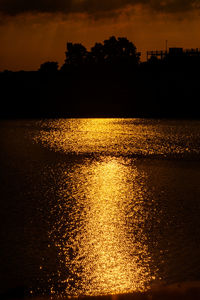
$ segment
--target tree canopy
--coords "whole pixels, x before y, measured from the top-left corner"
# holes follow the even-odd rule
[[[42,64],[41,65],[39,69],[40,72],[51,73],[58,71],[58,62],[52,62],[48,61]]]
[[[67,43],[66,60],[65,58],[64,69],[68,65],[76,67],[87,65],[138,65],[140,58],[140,53],[137,52],[135,45],[126,38],[122,37],[117,38],[113,36],[101,43],[97,43],[92,47],[90,51],[87,51],[83,45],[79,43]]]

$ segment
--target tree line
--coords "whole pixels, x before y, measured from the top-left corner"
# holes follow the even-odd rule
[[[65,59],[64,63],[59,70],[58,62],[52,61],[48,61],[41,64],[39,71],[43,73],[54,73],[58,71],[65,73],[70,73],[74,71],[84,70],[84,72],[88,72],[105,73],[110,71],[112,74],[117,73],[123,73],[129,76],[132,71],[140,69],[142,71],[150,70],[154,72],[161,71],[189,71],[195,74],[199,72],[200,64],[200,55],[193,57],[182,55],[168,55],[163,59],[159,59],[153,55],[145,62],[141,62],[140,58],[141,54],[137,50],[135,44],[130,41],[125,37],[119,37],[111,36],[111,37],[103,41],[103,43],[97,43],[88,51],[85,46],[80,43],[74,43],[68,42],[66,46]]]
[[[66,43],[66,58],[60,69],[57,62],[51,61],[41,64],[39,71],[0,72],[1,95],[4,100],[4,107],[0,113],[0,118],[31,117],[94,117],[98,116],[121,117],[199,117],[199,99],[196,95],[200,95],[200,65],[198,57],[175,56],[160,60],[153,56],[146,62],[140,62],[140,54],[137,50],[135,45],[126,38],[122,37],[117,38],[113,36],[101,43],[97,43],[88,51],[81,43]]]
[[[67,49],[65,53],[66,57],[64,64],[61,66],[60,71],[65,72],[74,69],[92,66],[111,66],[117,65],[118,67],[123,66],[129,66],[133,67],[138,65],[140,61],[140,54],[141,53],[137,52],[136,46],[125,37],[115,37],[113,36],[101,43],[96,43],[88,52],[85,46],[80,43],[67,43]],[[58,62],[51,62],[49,61],[41,64],[39,71],[44,72],[55,72],[59,69]]]

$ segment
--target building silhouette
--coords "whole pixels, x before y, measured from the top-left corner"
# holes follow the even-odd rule
[[[147,51],[147,62],[149,59],[156,58],[162,60],[170,58],[180,58],[180,57],[184,58],[191,57],[200,58],[200,49],[196,48],[197,49],[185,49],[177,47],[172,47],[167,50],[161,50],[151,51]]]

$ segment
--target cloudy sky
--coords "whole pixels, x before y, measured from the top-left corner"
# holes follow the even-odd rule
[[[66,42],[81,42],[89,49],[96,42],[100,42],[112,35],[119,36],[125,36],[135,44],[138,50],[142,52],[142,58],[145,59],[145,54],[146,50],[165,49],[165,40],[168,40],[168,46],[174,46],[188,48],[200,48],[200,0],[0,0],[0,70],[8,69],[13,70],[34,70],[38,69],[41,63],[48,60],[58,61],[61,66],[64,63]]]

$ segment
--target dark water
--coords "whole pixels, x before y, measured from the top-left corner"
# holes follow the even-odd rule
[[[200,280],[200,121],[191,121],[128,119],[62,119],[44,121],[34,120],[12,121],[1,121],[0,128],[1,154],[0,158],[1,168],[0,236],[1,246],[0,264],[1,268],[0,293],[15,287],[22,287],[27,294],[40,295],[60,294],[65,295],[103,295],[147,290],[153,284],[164,283],[168,284]]]

